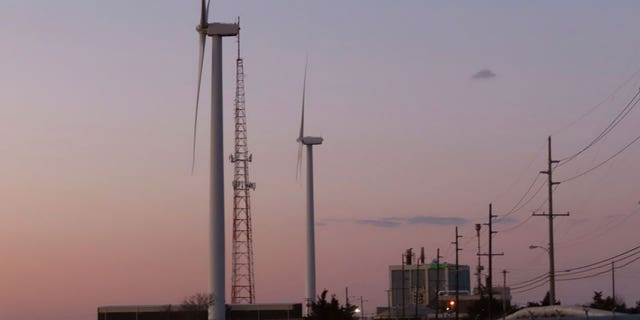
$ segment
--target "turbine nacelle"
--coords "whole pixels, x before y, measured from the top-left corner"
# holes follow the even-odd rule
[[[240,28],[238,23],[211,23],[207,25],[206,34],[210,36],[223,36],[221,37],[230,36],[237,36],[239,32]],[[198,29],[199,25],[197,28]]]
[[[230,36],[237,36],[240,29],[239,24],[235,23],[211,23],[209,24],[201,24],[196,26],[196,31],[202,35],[217,36],[223,36],[221,37]]]
[[[317,137],[308,136],[300,138],[299,139],[298,137],[297,142],[301,142],[304,145],[318,145],[322,144],[323,140],[323,138],[321,137]]]

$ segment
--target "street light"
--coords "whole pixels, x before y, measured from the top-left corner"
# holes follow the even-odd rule
[[[553,281],[554,277],[553,278],[554,270],[552,269],[549,270],[549,275],[550,289],[548,293],[550,298],[550,304],[553,305],[556,303],[555,300],[555,294],[552,294],[552,292],[555,292],[555,285]],[[529,249],[542,249],[549,254],[551,260],[551,254],[549,250],[549,248],[541,246],[535,245],[531,245],[530,244]]]
[[[364,319],[365,314],[364,313],[364,302],[368,302],[368,300],[364,299],[363,296],[359,296],[360,302],[360,306],[355,308],[354,312],[360,314],[360,319]],[[358,296],[349,296],[352,298],[358,298]]]

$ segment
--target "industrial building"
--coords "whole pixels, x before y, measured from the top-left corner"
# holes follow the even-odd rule
[[[458,265],[447,263],[439,263],[435,261],[425,264],[423,252],[414,262],[414,255],[411,249],[403,255],[402,265],[389,265],[389,285],[387,306],[377,307],[376,319],[431,318],[434,314],[451,312],[455,307],[463,318],[468,316],[466,310],[481,299],[480,292],[476,290],[472,292],[470,269],[469,265]],[[498,301],[510,302],[511,296],[509,288],[493,286],[493,298]]]
[[[428,306],[435,307],[437,303],[437,296],[442,295],[455,294],[456,288],[463,295],[470,295],[470,269],[468,265],[458,265],[457,272],[455,265],[446,263],[412,264],[395,265],[389,266],[389,306],[393,308],[411,307],[416,305],[426,307]],[[456,272],[458,273],[459,287],[457,287],[456,278]]]

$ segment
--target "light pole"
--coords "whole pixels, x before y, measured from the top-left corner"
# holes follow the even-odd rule
[[[541,249],[550,254],[550,250],[548,248],[541,246],[535,245],[531,245],[530,244],[529,249],[533,250],[534,249]],[[549,293],[550,300],[549,301],[550,305],[555,305],[555,301],[552,295],[551,290]],[[550,269],[549,274],[549,279],[550,283],[553,281],[552,276],[553,271],[554,270]],[[555,289],[554,285],[552,285],[553,288]]]

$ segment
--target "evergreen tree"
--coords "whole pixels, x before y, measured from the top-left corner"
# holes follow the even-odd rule
[[[355,320],[354,313],[356,309],[356,306],[348,304],[341,306],[334,295],[331,296],[331,300],[327,302],[327,290],[323,290],[323,292],[318,296],[317,301],[311,303],[310,308],[310,314],[306,319],[313,320]]]
[[[591,308],[599,309],[603,310],[616,311],[622,312],[633,311],[633,309],[627,310],[625,302],[618,303],[618,301],[615,301],[613,297],[608,296],[604,299],[602,291],[594,291],[593,301],[590,305]]]

